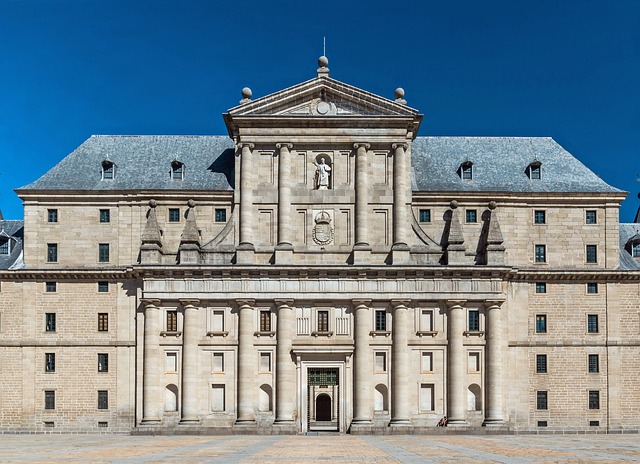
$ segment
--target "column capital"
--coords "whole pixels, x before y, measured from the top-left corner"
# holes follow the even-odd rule
[[[370,150],[371,145],[368,143],[360,142],[356,142],[358,143],[354,143],[354,149],[358,149],[358,148],[362,147],[368,150],[369,148]]]
[[[287,307],[291,308],[294,303],[294,300],[292,299],[274,299],[274,301],[278,307],[278,308],[283,307]]]
[[[253,299],[237,299],[236,302],[240,308],[248,306],[252,308],[255,306],[255,300]]]
[[[236,145],[241,149],[248,148],[252,150],[255,148],[255,144],[254,143],[246,142],[240,142]]]
[[[281,150],[282,149],[286,148],[290,150],[291,149],[293,148],[293,144],[288,142],[279,142],[281,143],[276,143],[276,148]]]
[[[198,309],[198,305],[200,304],[200,300],[198,299],[179,299],[180,304],[185,308],[189,307]]]
[[[445,302],[448,308],[451,309],[462,308],[463,306],[467,301],[465,300],[446,300]]]
[[[487,309],[500,309],[502,304],[504,303],[504,300],[487,300],[483,303]]]
[[[161,299],[152,299],[144,298],[140,300],[143,305],[147,308],[153,309],[158,307],[161,303]]]
[[[397,150],[395,149],[401,148],[404,150],[406,150],[408,148],[408,144],[405,142],[398,142],[392,144],[392,149]]]
[[[411,300],[409,299],[393,299],[392,298],[391,303],[393,305],[394,309],[397,309],[401,307],[406,308],[410,304]]]
[[[352,303],[354,306],[354,307],[363,306],[370,307],[372,300],[370,299],[354,299],[353,298]]]

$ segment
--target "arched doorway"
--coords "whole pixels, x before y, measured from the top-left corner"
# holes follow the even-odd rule
[[[331,399],[329,395],[325,394],[319,394],[316,399],[316,421],[332,421],[332,416]]]

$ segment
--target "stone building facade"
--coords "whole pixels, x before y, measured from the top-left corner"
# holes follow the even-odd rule
[[[627,193],[606,184],[550,138],[417,137],[423,115],[406,104],[402,88],[389,100],[332,79],[324,57],[314,79],[256,100],[245,87],[241,103],[223,115],[229,136],[92,136],[36,182],[16,190],[24,202],[24,240],[15,237],[0,271],[0,431],[83,431],[297,433],[325,430],[356,433],[392,433],[432,428],[446,414],[450,427],[497,427],[507,430],[639,430],[640,418],[640,224],[619,224],[618,210]]]

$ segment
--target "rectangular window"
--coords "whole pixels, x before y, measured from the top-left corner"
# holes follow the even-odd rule
[[[9,255],[10,253],[9,243],[10,243],[9,239],[4,238],[0,237],[0,255]]]
[[[588,326],[588,333],[598,333],[599,330],[598,325],[598,315],[596,314],[591,314],[589,315],[588,316],[588,322],[587,320]]]
[[[587,293],[590,294],[597,294],[598,292],[598,284],[596,283],[587,283]]]
[[[177,371],[177,353],[175,352],[168,352],[166,353],[165,362],[165,372],[172,373],[178,372]]]
[[[466,222],[469,223],[476,223],[477,221],[477,210],[473,209],[474,210],[466,210]]]
[[[224,330],[224,311],[213,311],[212,314],[212,331],[217,332],[223,332]]]
[[[546,261],[546,245],[539,244],[535,244],[535,262],[538,263],[545,263]]]
[[[376,352],[375,355],[375,371],[378,372],[386,372],[387,367],[386,366],[386,353],[384,352]]]
[[[108,313],[98,313],[98,331],[101,332],[107,332],[108,330]]]
[[[468,371],[471,372],[479,372],[480,370],[480,353],[476,352],[473,352],[468,354]]]
[[[45,285],[45,291],[48,292],[56,292],[57,290],[57,283],[55,282],[46,282]]]
[[[224,372],[224,353],[220,352],[214,352],[212,355],[212,371],[215,373],[220,373]]]
[[[99,390],[98,393],[98,409],[104,410],[108,409],[108,391],[106,390]]]
[[[109,254],[109,244],[101,243],[99,245],[99,262],[109,262],[110,259]]]
[[[599,391],[595,391],[591,390],[588,394],[588,405],[590,410],[595,410],[600,409],[600,398]]]
[[[596,427],[600,425],[599,421],[595,420],[596,421],[593,420],[589,421],[589,426],[596,426]]]
[[[55,353],[45,353],[45,372],[51,373],[55,372]]]
[[[468,313],[468,331],[473,332],[478,331],[480,330],[479,311],[477,310],[469,310]]]
[[[420,209],[419,212],[419,222],[424,223],[430,223],[431,221],[431,210],[429,209]]]
[[[57,223],[58,221],[58,210],[56,209],[48,209],[47,219],[49,223]]]
[[[382,310],[376,310],[375,313],[375,331],[385,331],[387,330],[386,321],[386,311]]]
[[[225,411],[225,385],[212,385],[211,408],[211,412],[221,412]]]
[[[471,180],[473,177],[472,165],[468,164],[466,164],[462,166],[462,179],[465,180]]]
[[[434,411],[434,384],[420,384],[420,411]]]
[[[98,282],[98,292],[103,293],[105,293],[109,291],[109,285],[107,281],[102,281]]]
[[[169,208],[168,215],[169,213],[169,222],[180,222],[180,209],[178,208]]]
[[[99,353],[98,356],[98,372],[108,372],[109,368],[109,355],[105,353]]]
[[[632,257],[640,257],[640,242],[636,243],[635,242],[632,246]]]
[[[547,316],[545,315],[536,315],[536,325],[535,329],[536,333],[546,333],[547,331]]]
[[[591,373],[599,373],[599,355],[597,354],[589,354],[588,357],[588,372]]]
[[[113,163],[103,162],[103,179],[113,179],[114,177],[114,167]]]
[[[548,426],[548,422],[546,421],[537,421],[537,426],[540,427],[546,427]]]
[[[215,209],[215,222],[226,222],[226,209]]]
[[[586,262],[589,263],[597,263],[597,245],[586,245]]]
[[[546,224],[546,211],[542,210],[535,210],[534,213],[534,223],[537,224]]]
[[[538,293],[546,293],[546,283],[544,282],[537,282],[535,285],[535,292]]]
[[[429,332],[433,330],[433,310],[422,310],[420,314],[420,330]]]
[[[169,332],[177,332],[177,310],[168,310],[166,313],[166,331]]]
[[[271,312],[267,310],[262,310],[264,311],[260,311],[260,332],[271,332]]]
[[[324,310],[319,310],[317,313],[317,331],[320,332],[328,332],[329,330],[329,315],[328,311]]]
[[[547,410],[548,408],[548,392],[546,391],[537,391],[536,394],[536,409],[541,410]]]
[[[531,166],[530,169],[530,175],[532,180],[540,180],[541,178],[541,166]]]
[[[269,352],[264,352],[260,353],[260,372],[265,373],[267,373],[271,372],[272,367],[271,366],[271,353]]]
[[[596,210],[587,210],[585,220],[586,218],[586,224],[596,224],[597,222],[597,214]]]
[[[52,410],[55,409],[55,391],[50,391],[50,390],[44,392],[45,401],[44,402],[44,409],[48,410]]]
[[[540,354],[536,355],[536,373],[547,373],[547,355],[545,354]]]
[[[46,313],[45,316],[45,331],[48,332],[55,332],[56,330],[56,313]]]
[[[58,260],[58,248],[57,244],[53,243],[49,243],[48,245],[47,243],[47,262],[57,262]]]
[[[431,352],[422,352],[421,357],[421,371],[424,372],[432,372],[433,370],[433,353]]]
[[[100,209],[99,212],[99,217],[100,223],[109,223],[110,221],[110,210],[108,209]]]

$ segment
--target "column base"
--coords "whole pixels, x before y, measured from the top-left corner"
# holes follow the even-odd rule
[[[289,265],[293,264],[293,246],[289,243],[282,243],[275,246],[274,259],[275,264],[280,265]]]
[[[372,247],[367,243],[359,243],[354,245],[352,253],[353,255],[353,265],[365,265],[370,264],[371,260],[371,253]]]
[[[393,265],[402,264],[409,264],[410,258],[410,249],[408,245],[403,243],[397,243],[392,246],[391,255],[391,260]]]
[[[199,423],[201,419],[197,418],[184,418],[180,420],[179,425],[194,425]]]
[[[255,249],[253,244],[247,243],[241,243],[236,249],[236,264],[255,264]]]
[[[447,426],[452,427],[468,427],[469,423],[464,419],[448,419],[447,424]]]
[[[485,419],[482,425],[484,427],[504,427],[508,424],[502,419],[492,419],[486,418],[488,419]]]
[[[411,420],[407,419],[391,419],[390,423],[389,424],[390,427],[408,427],[412,426]]]
[[[141,421],[140,425],[157,425],[162,423],[161,419],[157,418],[143,418]]]

